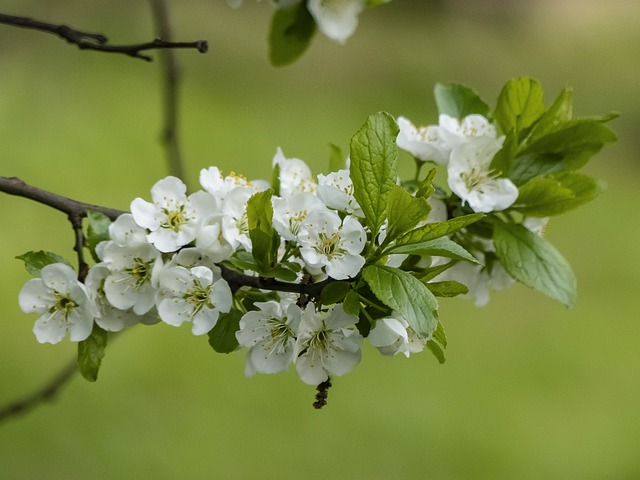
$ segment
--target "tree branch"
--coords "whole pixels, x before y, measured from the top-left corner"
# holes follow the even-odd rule
[[[0,409],[0,424],[9,418],[17,415],[26,413],[35,408],[45,401],[52,401],[63,386],[69,382],[77,370],[77,363],[75,358],[66,365],[47,383],[42,387],[24,398],[13,402],[1,408]]]
[[[180,70],[173,50],[169,49],[160,52],[163,82],[164,124],[161,140],[165,148],[168,170],[169,174],[181,178],[185,178],[180,148],[178,124],[178,92],[180,80]],[[166,3],[162,0],[150,0],[150,5],[153,13],[156,29],[156,35],[167,40],[172,38]]]
[[[168,49],[185,48],[196,49],[201,53],[206,53],[208,49],[208,42],[203,40],[191,42],[172,42],[157,38],[150,42],[130,45],[109,45],[107,37],[102,34],[85,32],[74,29],[65,25],[53,24],[39,21],[26,17],[14,16],[0,13],[0,24],[38,30],[44,32],[54,34],[81,49],[94,50],[109,53],[118,53],[152,62],[152,57],[140,53],[143,51],[157,49]]]

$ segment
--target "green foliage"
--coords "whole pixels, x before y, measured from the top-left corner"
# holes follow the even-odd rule
[[[387,217],[387,207],[389,196],[396,184],[398,151],[395,141],[398,131],[397,123],[389,114],[382,112],[375,115],[370,116],[367,121],[352,138],[350,146],[350,174],[353,182],[354,196],[363,210],[367,223],[371,230],[374,238]]]
[[[387,239],[393,239],[411,230],[420,222],[426,219],[431,208],[425,198],[421,197],[415,197],[410,194],[403,188],[397,185],[394,185],[388,198],[388,216]]]
[[[239,329],[239,324],[242,317],[243,313],[237,310],[233,309],[227,313],[221,313],[213,329],[208,332],[208,342],[215,351],[219,353],[232,353],[239,345],[237,340],[235,334]]]
[[[523,131],[529,127],[541,117],[545,111],[543,93],[541,85],[535,80],[528,78],[520,78],[511,80],[504,86],[498,97],[496,107],[494,111],[494,118],[501,130],[505,133],[515,132],[516,138],[519,138]]]
[[[479,114],[486,117],[489,113],[489,107],[474,90],[466,86],[458,84],[451,84],[445,85],[438,83],[434,89],[434,94],[439,114],[447,114],[455,118],[461,119],[471,114]]]
[[[341,148],[335,144],[329,143],[329,170],[333,172],[338,171],[345,168],[345,159],[342,152]]]
[[[112,222],[107,216],[97,211],[89,210],[87,213],[87,223],[86,246],[90,252],[94,261],[99,262],[100,260],[97,255],[95,249],[98,244],[109,239],[109,234],[108,229]]]
[[[431,282],[426,285],[435,297],[454,297],[459,295],[468,293],[469,289],[467,286],[455,281],[449,280],[451,281]]]
[[[277,259],[277,252],[280,242],[280,237],[274,229],[272,225],[273,209],[271,202],[273,191],[270,189],[254,194],[249,200],[247,206],[247,214],[249,231],[249,235],[252,242],[252,253],[258,267],[259,273],[266,274],[275,267]]]
[[[574,172],[565,172],[546,176],[536,176],[520,187],[518,200],[512,208],[520,211],[526,215],[541,217],[558,215],[574,209],[592,200],[604,190],[603,183],[591,177]]]
[[[570,308],[575,304],[577,283],[575,276],[569,264],[551,244],[521,225],[502,223],[496,222],[494,226],[494,242],[496,254],[506,271],[517,280],[564,304]]]
[[[17,259],[22,260],[28,273],[35,277],[39,277],[41,271],[44,266],[55,263],[62,263],[71,266],[70,262],[63,257],[55,253],[39,250],[41,251],[31,251],[15,257]]]
[[[297,5],[286,8],[280,8],[276,10],[272,19],[271,27],[269,37],[269,57],[273,66],[285,66],[291,64],[301,56],[309,46],[316,30],[316,25],[314,20],[308,10],[305,2],[302,2]]]
[[[77,362],[80,373],[87,381],[94,382],[97,380],[98,374],[108,341],[108,332],[99,327],[97,324],[94,324],[91,335],[86,339],[78,343],[78,347]]]
[[[421,227],[417,228],[398,238],[395,242],[395,246],[390,247],[387,251],[389,253],[393,252],[398,253],[398,248],[404,245],[419,244],[433,240],[450,234],[482,219],[486,216],[480,213],[476,213],[452,218],[444,222],[436,222],[428,223]]]
[[[457,243],[445,237],[441,237],[433,240],[402,245],[393,246],[388,249],[388,253],[403,254],[409,254],[425,256],[441,256],[458,260],[462,260],[477,264],[478,262],[474,256]]]
[[[331,305],[342,301],[345,297],[349,291],[349,283],[345,281],[336,281],[330,283],[324,287],[321,293],[320,298],[321,303],[327,305]]]
[[[378,299],[390,308],[399,312],[407,321],[413,330],[420,335],[425,337],[431,334],[437,327],[437,314],[438,304],[436,299],[426,286],[411,274],[395,268],[377,265],[371,265],[364,268],[362,276]]]

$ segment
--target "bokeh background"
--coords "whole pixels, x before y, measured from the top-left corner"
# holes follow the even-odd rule
[[[227,479],[425,479],[640,479],[640,356],[638,195],[640,138],[640,4],[636,1],[396,1],[363,13],[357,33],[343,47],[317,35],[308,53],[293,66],[277,69],[268,65],[266,41],[272,6],[250,0],[239,10],[231,10],[223,0],[185,0],[169,2],[176,40],[209,39],[210,53],[177,52],[182,71],[181,133],[190,186],[196,186],[199,169],[213,165],[255,178],[266,177],[277,145],[290,157],[303,158],[319,173],[328,167],[328,141],[347,148],[350,137],[371,113],[382,110],[427,124],[437,120],[432,94],[434,83],[455,81],[473,86],[491,103],[509,77],[532,76],[543,82],[549,103],[566,83],[575,86],[575,113],[584,116],[620,111],[623,117],[612,123],[620,142],[605,149],[585,170],[607,181],[608,191],[593,203],[550,223],[548,237],[573,265],[579,281],[579,304],[571,311],[520,285],[494,295],[488,306],[477,310],[471,302],[457,299],[441,302],[441,317],[449,335],[448,362],[441,367],[430,354],[382,359],[373,348],[365,348],[362,365],[335,381],[325,410],[312,409],[314,389],[299,381],[294,372],[246,379],[243,374],[244,354],[215,355],[205,339],[166,325],[134,328],[110,344],[97,384],[75,377],[52,403],[0,424],[0,477],[10,479],[216,478]],[[149,197],[149,188],[167,172],[161,147],[160,64],[80,50],[46,34],[0,25],[0,176],[18,176],[31,184],[84,201],[124,209],[135,196]],[[0,405],[16,400],[44,383],[74,355],[76,344],[38,345],[31,331],[35,318],[19,311],[16,296],[29,275],[14,257],[28,250],[50,249],[73,259],[73,235],[64,216],[40,204],[2,194],[0,246]],[[0,10],[108,34],[114,43],[137,43],[154,37],[149,5],[144,1],[4,0]]]

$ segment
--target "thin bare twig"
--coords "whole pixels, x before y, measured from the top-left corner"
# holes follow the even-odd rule
[[[184,179],[184,168],[181,154],[179,138],[179,97],[180,71],[174,50],[168,49],[160,52],[163,82],[164,124],[161,138],[165,149],[168,169],[169,174]],[[162,0],[150,0],[150,4],[153,14],[157,36],[168,40],[172,38],[166,2]]]
[[[52,401],[61,389],[64,386],[71,380],[78,369],[76,360],[75,358],[66,365],[42,387],[22,399],[12,402],[0,408],[0,423],[11,417],[29,412],[43,403],[43,402]]]
[[[122,54],[152,62],[152,57],[142,54],[141,51],[183,48],[196,49],[201,53],[206,53],[208,49],[208,41],[201,40],[190,42],[172,42],[157,38],[150,42],[126,45],[109,45],[107,37],[103,34],[86,32],[74,29],[69,26],[44,22],[25,17],[0,14],[0,24],[32,29],[53,34],[82,49]]]

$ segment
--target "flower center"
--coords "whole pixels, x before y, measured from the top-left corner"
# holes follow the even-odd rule
[[[331,234],[320,232],[319,235],[319,240],[316,245],[316,249],[322,254],[326,255],[330,259],[336,257],[342,256],[346,253],[345,249],[341,247],[341,238],[338,232]]]
[[[140,287],[142,285],[150,279],[151,262],[145,262],[140,258],[133,258],[133,264],[131,268],[125,269],[134,280],[136,287]]]
[[[178,210],[170,210],[166,208],[161,209],[162,213],[166,216],[165,221],[161,224],[161,228],[166,228],[171,229],[177,232],[181,229],[182,225],[183,225],[189,221],[189,219],[186,214],[184,205],[180,205]]]
[[[198,280],[194,280],[193,287],[192,289],[185,291],[184,300],[192,304],[194,309],[193,308],[192,316],[194,316],[205,307],[212,309],[213,305],[210,300],[210,296],[212,285],[203,286]]]
[[[287,345],[289,339],[295,337],[294,333],[290,327],[281,318],[268,318],[268,324],[270,328],[270,334],[271,338],[269,342],[265,344],[265,349],[269,350],[270,353],[274,352],[278,354],[285,353]]]
[[[50,309],[49,308],[49,313],[52,314],[59,313],[63,315],[65,319],[73,309],[79,306],[76,302],[67,296],[60,293],[54,290],[54,295],[55,299],[54,303]]]
[[[469,192],[476,191],[483,193],[485,188],[489,187],[488,183],[493,180],[499,175],[495,172],[493,173],[484,168],[474,168],[470,171],[461,173],[461,178]]]

